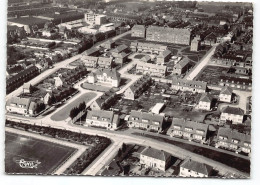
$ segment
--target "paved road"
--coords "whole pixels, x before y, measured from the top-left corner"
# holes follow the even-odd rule
[[[193,153],[176,146],[165,143],[160,141],[151,140],[147,140],[149,139],[138,136],[133,136],[125,135],[124,133],[116,132],[109,132],[105,130],[101,130],[88,128],[70,124],[62,122],[56,122],[52,121],[48,122],[40,122],[40,120],[36,120],[32,121],[27,118],[22,118],[14,119],[16,118],[11,118],[11,120],[17,121],[21,121],[28,124],[34,124],[42,126],[53,127],[60,129],[64,129],[71,130],[71,131],[83,133],[91,135],[98,135],[110,138],[112,141],[117,142],[121,142],[122,140],[126,143],[132,143],[142,145],[150,146],[159,150],[163,150],[168,152],[179,158],[184,159],[187,157],[189,157],[194,160],[200,162],[213,166],[215,169],[219,170],[221,174],[232,173],[234,173],[239,174],[243,176],[248,177],[249,175],[245,173],[243,173],[235,169],[218,162],[212,160],[202,156]]]
[[[82,172],[82,175],[89,175],[93,176],[97,175],[97,174],[105,165],[109,164],[111,160],[115,157],[118,151],[121,147],[123,143],[123,141],[117,141],[113,143],[112,146],[111,146],[101,154],[100,154],[98,158],[91,163],[91,165]]]
[[[194,67],[184,78],[185,79],[189,80],[193,80],[201,71],[209,62],[211,58],[214,53],[216,48],[219,44],[218,43],[212,46],[212,47],[204,56]]]

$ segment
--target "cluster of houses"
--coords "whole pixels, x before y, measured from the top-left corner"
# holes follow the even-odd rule
[[[162,150],[158,150],[150,147],[146,147],[140,154],[140,164],[145,166],[146,168],[150,168],[158,170],[165,172],[171,165],[172,160],[172,156],[171,154],[167,152]],[[207,177],[211,176],[213,171],[213,167],[209,166],[209,165],[192,160],[189,158],[187,158],[180,164],[179,169],[179,174],[177,174],[181,177]]]
[[[91,127],[96,127],[105,128],[109,130],[115,130],[118,128],[119,124],[119,119],[120,121],[119,115],[114,113],[113,111],[109,111],[105,110],[108,106],[109,107],[112,102],[114,102],[115,98],[116,98],[116,94],[113,90],[109,90],[95,100],[90,106],[91,110],[90,110],[87,112],[86,121],[84,125],[84,126]]]

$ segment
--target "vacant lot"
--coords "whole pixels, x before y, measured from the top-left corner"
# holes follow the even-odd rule
[[[79,104],[85,101],[86,104],[92,99],[95,97],[96,97],[96,93],[89,92],[91,93],[86,93],[82,95],[78,98],[72,102],[68,104],[64,107],[63,107],[57,112],[53,115],[51,117],[52,120],[57,121],[61,121],[67,119],[69,116],[71,109],[77,106],[79,106]]]
[[[49,142],[44,141],[25,136],[15,134],[6,132],[5,149],[5,172],[8,173],[36,174],[50,174],[60,165],[73,154],[76,149]],[[26,161],[37,161],[41,162],[37,168],[21,168],[17,161],[21,160],[22,158]]]

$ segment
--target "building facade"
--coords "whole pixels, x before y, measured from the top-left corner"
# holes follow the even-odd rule
[[[113,111],[97,110],[91,110],[93,111],[88,111],[86,119],[86,124],[85,122],[84,126],[91,127],[98,127],[105,128],[109,130],[115,130],[118,128],[119,122],[119,115],[115,114],[114,113]]]
[[[226,106],[228,107],[224,107],[221,112],[220,121],[232,121],[232,124],[242,124],[244,120],[244,110],[241,109],[241,108]]]
[[[166,69],[167,67],[162,65],[158,65],[150,63],[146,63],[146,62],[139,61],[137,64],[136,69],[136,73],[147,74],[151,75],[149,76],[161,77],[165,77],[166,73]]]
[[[211,175],[213,168],[210,166],[206,164],[200,163],[192,160],[188,158],[189,159],[184,160],[184,162],[180,165],[180,169],[179,176],[184,177],[209,177]]]
[[[164,116],[160,115],[161,114],[148,113],[137,111],[132,110],[129,118],[128,125],[131,128],[137,128],[142,130],[146,130],[154,132],[161,132],[163,129],[164,120]]]
[[[219,95],[219,99],[220,101],[230,103],[232,99],[233,90],[229,87],[228,86],[224,86],[221,90],[220,94]]]
[[[149,41],[162,42],[178,44],[185,45],[190,45],[190,41],[191,31],[187,29],[172,28],[164,27],[153,26],[149,26],[146,30],[146,40]]]
[[[206,82],[197,81],[181,79],[182,78],[173,78],[172,83],[172,84],[171,88],[175,90],[186,91],[190,91],[194,93],[204,93],[206,92],[207,84]]]
[[[132,27],[131,36],[134,37],[138,37],[145,38],[145,35],[146,29],[144,25],[135,25]]]
[[[89,74],[88,79],[88,83],[94,84],[97,83],[102,83],[107,84],[113,87],[119,87],[121,80],[121,75],[115,70],[117,69],[99,69],[95,72],[93,72]]]
[[[171,127],[168,129],[167,134],[168,135],[172,137],[177,137],[185,139],[187,139],[190,141],[194,141],[202,143],[205,143],[207,140],[208,129],[208,125],[206,124],[186,120],[177,118],[173,118]]]
[[[144,166],[148,168],[153,168],[158,169],[162,171],[166,171],[166,170],[170,163],[171,159],[171,155],[168,153],[164,151],[151,148],[152,147],[148,147],[142,151],[140,155],[140,164],[146,165]]]

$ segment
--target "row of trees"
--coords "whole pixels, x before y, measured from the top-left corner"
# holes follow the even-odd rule
[[[83,102],[79,104],[79,107],[75,107],[71,109],[73,110],[70,111],[70,118],[73,119],[81,112],[85,110],[86,109],[86,105],[85,102]]]

